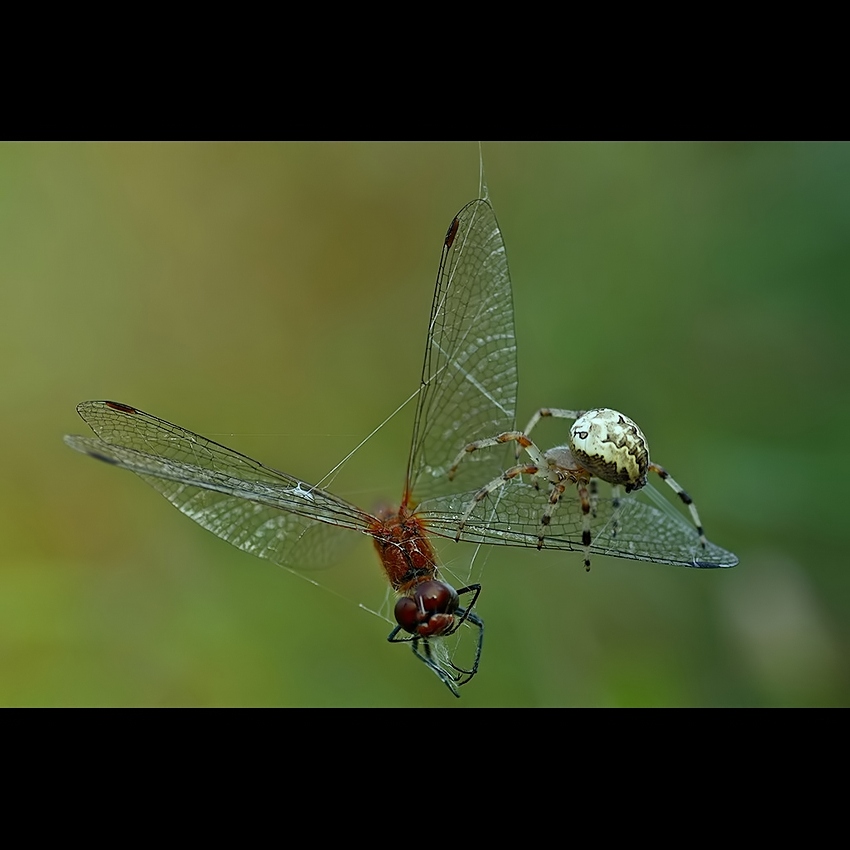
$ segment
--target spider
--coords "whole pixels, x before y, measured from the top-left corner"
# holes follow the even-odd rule
[[[574,483],[577,487],[582,515],[582,540],[585,569],[590,570],[591,517],[596,515],[597,495],[597,479],[613,485],[613,510],[619,508],[619,489],[622,485],[627,493],[638,490],[647,485],[647,471],[657,473],[674,491],[690,511],[702,548],[706,548],[706,539],[696,507],[691,498],[663,467],[650,461],[647,440],[635,422],[619,412],[605,408],[577,411],[541,407],[532,417],[524,431],[510,431],[470,443],[459,453],[448,473],[451,480],[463,458],[471,452],[509,442],[516,442],[516,460],[524,448],[532,463],[518,463],[478,490],[458,524],[457,539],[461,536],[465,524],[479,503],[512,479],[524,475],[531,476],[537,489],[541,481],[548,482],[551,489],[548,502],[540,520],[537,549],[543,548],[547,528],[567,487]],[[545,417],[574,420],[567,445],[553,447],[544,452],[528,436],[540,420]]]

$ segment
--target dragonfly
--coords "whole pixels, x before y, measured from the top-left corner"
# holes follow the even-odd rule
[[[76,410],[96,436],[65,436],[65,442],[75,450],[137,474],[192,520],[243,551],[295,570],[331,564],[352,531],[371,537],[395,596],[395,625],[386,640],[410,644],[413,652],[455,695],[478,673],[485,627],[475,608],[482,589],[478,582],[455,589],[443,578],[430,534],[453,541],[577,551],[693,567],[731,567],[734,556],[709,542],[648,483],[639,494],[607,498],[594,494],[592,517],[575,499],[566,499],[551,515],[542,537],[540,519],[551,497],[537,482],[517,475],[491,485],[517,463],[509,443],[493,445],[493,434],[516,433],[517,361],[512,288],[503,236],[485,189],[454,216],[444,238],[428,328],[408,463],[399,508],[372,514],[321,488],[127,404],[106,400],[81,402]],[[469,626],[476,636],[471,661],[461,664],[440,650],[442,640]],[[489,446],[455,463],[471,444]]]
[[[455,589],[441,578],[436,555],[426,530],[430,518],[416,509],[421,500],[455,492],[471,495],[504,467],[505,457],[481,455],[450,482],[446,473],[457,448],[472,439],[514,427],[517,386],[516,347],[512,294],[504,243],[492,208],[486,197],[470,202],[454,217],[444,239],[427,334],[426,351],[401,506],[374,515],[321,488],[127,404],[107,400],[81,402],[76,410],[96,436],[67,436],[64,441],[75,450],[136,473],[195,522],[243,551],[296,570],[324,566],[335,559],[351,530],[372,538],[392,590],[398,595],[389,642],[411,644],[414,653],[459,697],[458,689],[477,673],[485,627],[474,609],[481,588],[479,583]],[[465,623],[478,632],[472,663],[462,667],[435,651],[438,640],[454,634]],[[434,515],[436,533],[453,539],[456,532],[449,515]]]

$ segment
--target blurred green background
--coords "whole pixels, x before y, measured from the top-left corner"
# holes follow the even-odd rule
[[[710,539],[740,555],[736,570],[704,572],[597,557],[586,575],[579,555],[486,546],[479,611],[488,627],[480,673],[457,701],[406,648],[385,643],[389,625],[357,606],[379,607],[386,591],[370,541],[357,537],[338,567],[311,575],[321,586],[236,550],[192,523],[136,477],[74,453],[61,442],[64,433],[89,433],[73,409],[83,399],[111,398],[140,407],[312,482],[320,478],[417,388],[441,242],[455,211],[478,194],[478,147],[468,144],[106,144],[0,145],[0,705],[846,705],[850,700],[850,604],[844,486],[850,477],[847,451],[838,447],[848,421],[848,271],[850,267],[850,146],[826,144],[483,144],[484,162],[492,201],[504,235],[514,284],[520,375],[519,425],[539,406],[619,408],[642,425],[654,454],[695,497]],[[367,509],[400,497],[413,411],[409,404],[343,468],[332,490]],[[450,544],[445,557],[467,564],[474,547]],[[562,440],[556,423],[546,423],[545,444]]]

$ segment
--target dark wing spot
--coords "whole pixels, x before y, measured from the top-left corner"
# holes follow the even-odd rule
[[[447,232],[445,239],[445,247],[449,249],[452,245],[458,229],[459,227],[459,219],[455,218],[452,222]]]
[[[134,408],[125,404],[109,401],[105,402],[106,406],[110,408],[124,413],[131,414],[136,414],[139,412]]]
[[[91,457],[109,464],[113,465],[117,465],[117,461],[115,459],[93,452],[87,452]]]

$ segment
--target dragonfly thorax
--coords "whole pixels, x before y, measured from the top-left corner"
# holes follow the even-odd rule
[[[409,514],[404,505],[395,513],[387,510],[379,514],[369,531],[373,539],[387,577],[393,589],[398,593],[407,594],[422,581],[435,577],[437,567],[435,553],[425,534],[423,523],[414,515]]]

